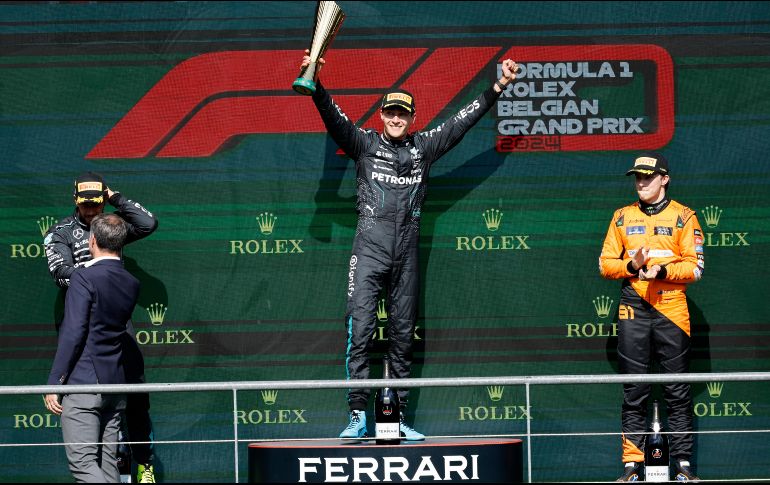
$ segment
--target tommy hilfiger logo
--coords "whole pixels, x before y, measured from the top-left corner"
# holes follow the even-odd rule
[[[720,218],[722,214],[723,210],[717,206],[712,205],[705,207],[702,211],[706,225],[710,228],[714,228],[718,226]]]
[[[151,324],[157,326],[162,325],[167,309],[168,308],[160,303],[153,303],[147,307],[147,311],[149,315]]]
[[[593,304],[597,314],[600,318],[604,318],[608,317],[612,308],[613,304],[613,300],[607,296],[604,295],[597,297],[593,300]]]
[[[493,232],[498,230],[500,226],[501,221],[503,214],[497,209],[487,209],[482,215],[483,218],[486,225],[487,229]]]
[[[256,219],[258,222],[261,233],[265,235],[270,235],[273,231],[277,217],[270,213],[265,212],[256,217]]]

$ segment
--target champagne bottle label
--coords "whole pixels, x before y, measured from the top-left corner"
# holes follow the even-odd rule
[[[376,436],[377,440],[400,440],[400,426],[399,422],[391,423],[383,423],[378,422],[375,424]]]
[[[645,466],[645,481],[650,482],[669,482],[669,466]]]

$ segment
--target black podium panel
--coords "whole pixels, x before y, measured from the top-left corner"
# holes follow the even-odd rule
[[[522,483],[522,441],[518,439],[506,439],[468,438],[464,439],[428,439],[422,442],[403,442],[399,445],[377,445],[372,441],[342,441],[315,440],[284,442],[279,441],[254,443],[249,445],[249,483],[391,482],[454,483],[474,482],[479,483]]]

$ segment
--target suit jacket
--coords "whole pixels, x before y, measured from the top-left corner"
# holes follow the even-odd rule
[[[138,298],[140,284],[138,280],[124,269],[122,261],[111,259],[99,260],[90,267],[81,268],[72,275],[65,301],[65,313],[59,333],[58,346],[47,384],[119,384],[133,381],[132,376],[139,372],[139,365],[143,373],[143,361],[136,342],[127,331],[127,326]]]

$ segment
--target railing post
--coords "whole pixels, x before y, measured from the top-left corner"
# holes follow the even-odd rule
[[[233,412],[234,434],[234,456],[235,478],[235,483],[239,483],[239,445],[238,435],[237,404],[237,389],[233,387]]]
[[[528,479],[528,483],[532,483],[531,448],[532,444],[531,437],[531,421],[530,390],[530,386],[529,382],[525,382],[526,407],[526,411],[527,421],[526,425],[527,433],[527,459]]]

